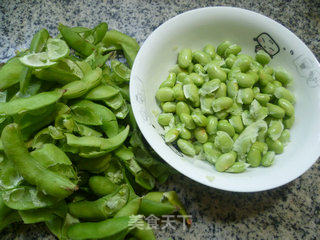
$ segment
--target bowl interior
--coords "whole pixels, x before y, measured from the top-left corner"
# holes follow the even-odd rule
[[[164,23],[152,33],[142,46],[135,61],[132,71],[130,87],[131,101],[135,117],[142,132],[155,151],[167,162],[176,169],[187,176],[199,182],[215,188],[233,191],[241,191],[245,192],[265,190],[280,186],[298,177],[314,163],[319,155],[320,131],[320,98],[319,91],[320,77],[319,64],[314,56],[301,40],[283,26],[268,18],[256,13],[242,9],[225,7],[214,7],[193,10],[177,16]],[[263,49],[273,56],[271,66],[275,68],[282,66],[294,76],[294,81],[291,88],[296,97],[296,121],[291,131],[291,140],[282,155],[277,155],[274,164],[268,168],[250,168],[244,173],[238,174],[218,173],[213,166],[201,160],[180,154],[173,146],[168,146],[164,141],[162,135],[163,131],[157,122],[155,114],[161,111],[155,100],[155,94],[161,82],[166,79],[169,69],[173,67],[176,62],[178,51],[185,47],[195,50],[202,49],[208,42],[216,46],[223,40],[229,40],[241,46],[243,53],[255,56],[255,50]]]

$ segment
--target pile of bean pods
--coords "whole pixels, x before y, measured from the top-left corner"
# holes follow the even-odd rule
[[[156,98],[161,106],[162,112],[158,116],[158,122],[165,130],[164,138],[167,143],[172,143],[185,154],[192,157],[196,155],[214,165],[217,171],[222,172],[237,173],[245,171],[248,166],[257,167],[261,165],[265,167],[272,165],[275,155],[283,152],[284,146],[288,143],[290,136],[289,130],[295,121],[294,110],[295,97],[287,88],[292,81],[292,77],[282,68],[275,70],[268,65],[271,59],[269,55],[262,50],[258,51],[255,58],[241,53],[241,47],[228,41],[224,41],[216,48],[210,44],[206,45],[202,50],[193,51],[186,47],[179,52],[176,66],[171,70],[166,80],[162,82],[156,94]]]
[[[142,216],[180,213],[186,215],[185,211],[175,192],[147,192],[154,189],[156,181],[161,184],[167,180],[170,170],[149,147],[141,135],[131,110],[128,88],[132,64],[140,47],[135,39],[115,30],[108,30],[107,23],[101,23],[92,29],[84,27],[69,27],[59,24],[60,34],[55,38],[51,38],[47,30],[43,29],[34,35],[29,49],[20,52],[0,68],[0,130],[1,134],[0,149],[0,231],[12,223],[21,221],[27,224],[45,222],[50,231],[60,239],[156,239],[153,232]]]

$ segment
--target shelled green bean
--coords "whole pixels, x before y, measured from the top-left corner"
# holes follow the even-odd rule
[[[208,44],[201,50],[194,51],[188,48],[181,49],[177,58],[177,64],[161,84],[155,95],[162,111],[158,116],[158,123],[165,129],[164,140],[169,144],[174,144],[180,151],[186,155],[203,159],[214,165],[217,171],[222,172],[238,173],[245,171],[247,167],[269,166],[273,163],[275,154],[283,153],[284,145],[288,143],[290,137],[289,130],[294,122],[294,109],[295,97],[288,88],[292,82],[292,78],[288,72],[282,69],[274,69],[270,66],[271,58],[267,53],[261,50],[256,53],[255,58],[241,53],[241,47],[228,41],[224,41],[215,48],[212,44]]]

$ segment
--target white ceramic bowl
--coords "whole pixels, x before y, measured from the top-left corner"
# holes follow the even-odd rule
[[[243,9],[227,7],[210,7],[189,11],[179,15],[167,21],[157,28],[145,41],[136,58],[131,74],[130,89],[132,108],[138,124],[145,138],[153,148],[167,163],[180,172],[192,179],[208,186],[229,191],[244,192],[253,192],[271,189],[285,184],[300,176],[315,163],[320,154],[320,66],[314,55],[302,41],[285,27],[265,16]],[[168,146],[164,141],[161,133],[163,133],[162,127],[158,124],[154,113],[161,110],[155,101],[155,94],[161,82],[166,79],[169,69],[175,64],[179,50],[186,47],[193,49],[201,49],[205,44],[210,43],[216,46],[223,40],[229,40],[240,45],[243,53],[254,56],[256,49],[263,48],[273,56],[271,67],[282,66],[294,76],[294,81],[292,89],[296,97],[296,121],[291,131],[291,141],[285,149],[284,153],[276,156],[274,164],[268,168],[261,167],[255,168],[249,168],[246,172],[239,174],[218,173],[210,163],[182,155],[172,146]]]

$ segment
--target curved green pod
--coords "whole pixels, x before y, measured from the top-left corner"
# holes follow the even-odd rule
[[[104,152],[103,151],[103,156],[100,156],[92,158],[86,159],[88,158],[80,159],[78,161],[78,168],[81,170],[85,170],[92,173],[100,173],[106,170],[109,166],[111,159],[111,154],[107,154]],[[102,191],[106,192],[105,191],[106,186],[104,186],[104,190],[100,189],[100,187],[98,191],[98,186],[96,186],[97,188],[93,191],[96,191],[96,193],[103,193]],[[78,154],[82,157],[84,157],[80,154],[82,153]]]
[[[74,49],[82,55],[87,56],[89,56],[95,49],[95,45],[87,41],[83,38],[77,33],[70,28],[61,24],[60,23],[58,28],[64,39],[70,47]]]
[[[110,194],[116,190],[117,186],[117,185],[107,178],[103,176],[91,176],[89,180],[89,186],[94,193],[99,196],[103,196],[109,194]]]
[[[135,159],[134,153],[129,149],[124,146],[123,146],[115,151],[115,155],[122,161],[123,161],[125,165],[128,169],[133,176],[134,174],[135,180],[140,186],[141,186],[146,189],[150,190],[154,188],[155,184],[155,180],[153,176],[148,173],[145,169],[141,168],[139,164]]]
[[[26,67],[20,62],[19,58],[15,57],[10,60],[4,65],[0,69],[0,89],[3,90],[4,90],[14,85],[19,82],[19,79],[20,75],[24,69]]]
[[[81,80],[71,82],[62,87],[62,88],[65,92],[63,96],[66,99],[71,99],[81,97],[91,89],[95,87],[101,82],[102,76],[102,72],[101,68],[97,67],[97,68],[85,74]]]
[[[70,239],[78,240],[87,239],[95,239],[106,238],[111,239],[124,231],[128,231],[130,226],[129,222],[133,219],[128,216],[123,216],[125,217],[120,217],[108,219],[104,221],[98,222],[87,222],[79,223],[72,225],[68,228],[67,234]]]
[[[159,216],[172,214],[178,211],[180,209],[175,206],[169,203],[167,203],[159,202],[143,198],[142,199],[140,209],[139,208],[139,213],[144,215],[147,216],[152,215]]]
[[[18,129],[18,124],[8,124],[4,129],[1,136],[2,144],[3,142],[4,151],[10,160],[14,162],[17,169],[19,173],[23,176],[25,180],[31,184],[36,185],[40,189],[44,191],[49,195],[62,199],[70,195],[73,191],[77,190],[78,187],[67,178],[48,170],[44,167],[30,155],[22,140],[20,131]]]
[[[93,44],[97,44],[97,43],[101,42],[105,35],[108,29],[108,24],[105,22],[101,22],[103,23],[99,23],[93,30],[93,33],[92,33],[94,40]]]
[[[16,211],[11,211],[11,212],[7,214],[5,218],[1,219],[0,220],[0,232],[9,225],[15,222],[17,222],[21,221],[21,218],[18,212]]]
[[[114,217],[119,217],[126,216],[137,215],[140,208],[141,202],[141,198],[135,198],[130,201],[122,208],[116,213]]]
[[[0,103],[0,115],[12,115],[24,113],[42,108],[52,104],[56,102],[62,97],[64,92],[61,90],[52,90],[54,91],[47,92],[43,92],[30,97],[22,98],[18,98],[8,102],[2,103]]]
[[[41,29],[34,35],[30,45],[29,51],[32,53],[37,53],[42,51],[49,37],[49,34],[47,30],[45,29]],[[25,93],[29,84],[31,77],[32,71],[33,69],[25,66],[19,77],[20,85],[20,91],[21,93]]]
[[[105,132],[108,137],[112,137],[118,134],[118,123],[116,119],[116,116],[111,110],[104,106],[96,103],[94,103],[88,100],[81,100],[71,106],[72,114],[74,119],[78,122],[83,124],[92,125],[101,125],[102,130]]]
[[[108,152],[112,151],[116,149],[122,145],[122,144],[126,139],[129,133],[129,124],[127,127],[115,136],[110,138],[101,138],[93,136],[90,136],[78,137],[72,134],[66,133],[67,144],[73,147],[88,147],[97,148],[103,151]]]
[[[8,207],[12,209],[19,210],[26,210],[42,208],[52,206],[57,202],[57,199],[51,196],[47,195],[46,195],[41,191],[37,190],[35,187],[29,186],[19,186],[14,188],[6,190],[2,192],[2,197],[4,204]]]
[[[135,58],[138,52],[140,47],[136,40],[118,31],[114,30],[110,30],[108,31],[107,31],[102,41],[101,41],[104,45],[109,46],[113,46],[118,47],[119,45],[122,49],[126,59],[130,67],[132,67]]]
[[[95,201],[87,201],[87,200],[76,202],[70,203],[68,206],[70,214],[77,218],[91,220],[100,220],[105,219],[112,216],[117,212],[123,207],[124,207],[127,202],[129,195],[129,189],[126,185],[122,185],[118,190],[111,194],[105,196]]]
[[[113,97],[119,93],[119,90],[112,86],[108,85],[100,85],[92,89],[85,95],[85,99],[92,100],[101,100],[108,99],[112,97]]]
[[[77,63],[67,58],[60,60],[57,64],[48,68],[40,69],[35,70],[33,73],[37,78],[45,81],[52,82],[56,82],[62,84],[67,84],[74,81],[80,80],[83,76],[83,72]]]

